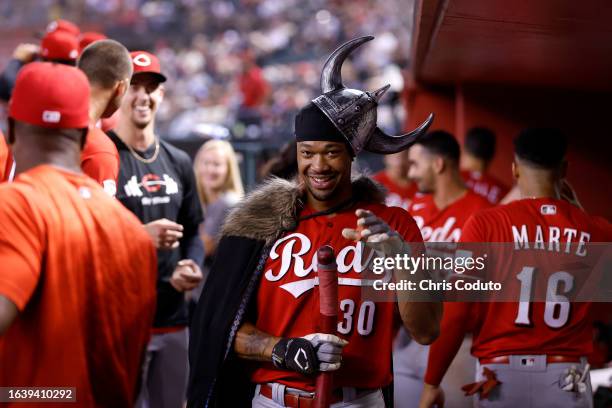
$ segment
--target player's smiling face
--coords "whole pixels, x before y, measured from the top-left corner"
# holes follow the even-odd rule
[[[432,193],[435,185],[435,173],[433,167],[433,156],[422,146],[418,144],[414,144],[408,151],[408,175],[409,179],[416,183],[419,192],[424,193]]]
[[[345,143],[325,141],[306,141],[297,143],[297,151],[298,173],[307,190],[310,198],[318,202],[317,207],[331,207],[346,199],[347,191],[350,197],[350,175],[352,158]]]
[[[128,90],[123,100],[121,107],[122,113],[128,116],[136,127],[143,128],[153,121],[159,106],[163,99],[163,87],[157,78],[153,75],[142,73],[133,76]]]

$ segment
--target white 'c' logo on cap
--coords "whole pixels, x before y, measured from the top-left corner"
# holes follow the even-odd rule
[[[145,54],[139,54],[133,58],[133,63],[136,65],[144,67],[151,65],[152,61],[151,61],[150,57]]]

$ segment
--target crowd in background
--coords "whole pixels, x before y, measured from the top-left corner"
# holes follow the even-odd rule
[[[48,21],[59,17],[74,21],[82,27],[102,32],[126,45],[130,49],[148,49],[158,55],[169,79],[164,103],[158,116],[160,134],[168,138],[184,138],[195,135],[207,137],[231,137],[235,139],[266,139],[282,143],[290,138],[295,111],[318,93],[320,68],[326,55],[342,41],[361,35],[375,35],[377,39],[354,56],[343,72],[346,85],[360,89],[375,89],[389,82],[392,86],[379,111],[379,124],[391,132],[397,131],[404,119],[398,96],[403,87],[402,68],[406,67],[412,21],[412,3],[389,0],[324,1],[320,0],[186,0],[164,1],[136,0],[27,0],[18,2],[3,2],[0,6],[0,26],[7,30],[31,27],[30,35],[43,29]],[[18,38],[11,41],[2,41],[0,47],[16,47]],[[5,60],[13,49],[4,49]],[[34,41],[26,37],[22,41]]]

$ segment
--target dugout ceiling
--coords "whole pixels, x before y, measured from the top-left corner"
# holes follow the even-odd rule
[[[412,52],[413,72],[418,82],[433,84],[478,83],[518,84],[588,91],[612,91],[612,0],[417,0]]]

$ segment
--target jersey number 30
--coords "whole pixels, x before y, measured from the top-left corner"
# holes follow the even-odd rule
[[[548,280],[546,292],[546,298],[544,314],[544,321],[550,328],[559,328],[565,325],[569,318],[571,304],[568,298],[564,295],[573,290],[574,280],[573,276],[566,272],[561,271],[551,274]],[[517,276],[517,278],[521,283],[519,306],[515,324],[520,325],[531,325],[529,314],[535,268],[531,266],[525,266]],[[563,291],[561,295],[559,292],[560,283],[563,283]]]
[[[360,335],[365,336],[369,335],[372,331],[373,327],[375,311],[375,303],[371,301],[365,301],[360,305],[357,320],[357,331]],[[355,301],[352,299],[345,299],[340,302],[340,309],[343,313],[342,320],[338,322],[337,329],[338,332],[345,335],[350,333],[353,327],[354,316],[355,312]]]

